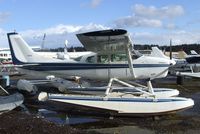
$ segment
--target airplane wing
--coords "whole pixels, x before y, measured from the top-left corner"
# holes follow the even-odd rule
[[[114,29],[116,30],[104,30],[92,32],[83,33],[79,34],[77,34],[77,37],[82,44],[86,49],[87,50],[92,51],[98,53],[105,53],[126,52],[125,47],[125,46],[130,40],[130,39],[126,30],[118,29]]]

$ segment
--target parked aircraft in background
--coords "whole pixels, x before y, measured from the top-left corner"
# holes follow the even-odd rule
[[[1,48],[0,51],[0,62],[3,63],[12,63],[11,58],[11,54],[9,49],[7,48]]]

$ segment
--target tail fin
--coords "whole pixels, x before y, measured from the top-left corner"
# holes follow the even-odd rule
[[[27,63],[29,61],[34,61],[33,57],[34,53],[34,52],[22,38],[18,33],[9,33],[7,34],[8,38],[9,46],[11,51],[12,59],[14,64],[20,64]]]
[[[189,51],[191,52],[191,55],[198,55],[198,53],[194,50]]]
[[[152,47],[152,49],[151,56],[156,57],[168,58],[169,60],[169,57],[165,56],[163,52],[159,49],[157,48],[159,47]]]
[[[14,64],[26,64],[31,63],[29,64],[40,63],[57,62],[65,62],[67,61],[62,61],[58,59],[44,57],[40,55],[39,55],[35,52],[29,46],[18,33],[8,33],[7,36],[8,36],[8,40],[11,52],[12,58]]]

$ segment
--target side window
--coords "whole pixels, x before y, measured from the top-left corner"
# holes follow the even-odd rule
[[[127,57],[126,54],[115,54],[111,55],[111,60],[112,62],[116,62],[127,61]]]
[[[87,58],[86,61],[86,62],[91,63],[95,63],[95,56],[91,56]]]
[[[99,64],[100,63],[108,63],[108,55],[99,55],[97,60]]]

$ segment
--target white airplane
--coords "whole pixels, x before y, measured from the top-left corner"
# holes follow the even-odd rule
[[[43,57],[58,59],[63,60],[72,59],[76,61],[84,63],[85,62],[87,63],[88,61],[86,60],[88,57],[96,55],[96,53],[90,51],[78,52],[45,52],[39,51],[41,52],[36,52],[37,54]]]
[[[75,76],[92,79],[98,79],[108,80],[111,78],[125,79],[129,80],[140,79],[148,79],[148,87],[139,85],[141,88],[151,89],[151,85],[150,80],[155,78],[159,78],[166,77],[168,71],[168,67],[175,64],[174,60],[167,59],[163,56],[158,57],[144,56],[138,56],[133,59],[130,50],[128,55],[124,54],[127,50],[126,44],[131,45],[131,41],[126,30],[106,30],[104,31],[100,31],[96,33],[97,37],[95,37],[96,42],[92,41],[96,46],[94,49],[99,48],[93,52],[83,56],[79,59],[84,59],[83,62],[80,60],[76,60],[69,58],[60,59],[56,58],[42,56],[32,50],[19,34],[15,33],[8,33],[8,39],[12,56],[13,62],[16,66],[17,64],[20,68],[18,70],[26,74],[33,75],[42,76],[46,78],[47,75],[53,75],[57,77],[72,78]],[[166,90],[165,93],[169,91],[170,96],[175,96],[179,94],[178,90]],[[81,36],[83,35],[78,35],[78,38],[84,39],[79,41],[83,42],[89,39]],[[111,46],[105,46],[109,42]],[[158,91],[165,91],[162,89],[158,89]],[[105,48],[101,47],[104,46]],[[85,43],[82,44],[85,45]]]
[[[76,60],[80,62],[87,62],[86,59],[88,57],[94,55],[96,55],[96,53],[90,51],[78,52],[67,52],[66,48],[64,52],[51,52],[39,51],[35,51],[37,54],[42,56],[45,57],[51,58],[62,59],[62,60],[70,58]],[[9,48],[3,48],[1,49],[0,50],[0,62],[2,62],[4,64],[12,64],[12,60],[11,53]],[[34,50],[38,49],[38,47],[30,47]]]
[[[128,62],[126,57],[131,57],[131,53],[129,53],[129,56],[126,56],[126,49],[125,44],[129,44],[132,43],[125,30],[110,30],[106,31],[101,31],[99,35],[103,35],[103,39],[102,37],[96,42],[93,44],[99,45],[98,42],[102,43],[102,38],[104,44],[101,44],[102,46],[108,42],[105,38],[110,38],[109,41],[110,43],[112,37],[112,43],[110,47],[105,49],[101,47],[97,46],[99,50],[94,53],[89,52],[88,54],[81,56],[80,60],[76,60],[69,58],[57,59],[59,58],[45,57],[40,55],[32,50],[19,34],[15,33],[8,33],[8,39],[11,51],[14,64],[20,67],[18,70],[25,74],[43,76],[45,77],[50,74],[59,77],[79,76],[80,77],[92,79],[109,79],[114,77],[120,79],[126,79],[130,80],[135,79],[148,79],[149,82],[148,87],[140,86],[140,87],[148,89],[151,85],[149,80],[155,78],[161,78],[166,76],[168,71],[168,67],[175,64],[174,60],[167,59],[163,54],[159,54],[159,57],[143,56],[139,56],[134,59],[130,58],[131,64]],[[175,96],[180,93],[176,90],[171,90],[155,89],[157,94],[162,91],[166,91],[166,96]],[[121,48],[117,50],[115,44],[121,45]],[[66,86],[65,82],[61,81],[62,85]],[[111,48],[116,50],[110,51]],[[78,37],[82,39],[81,35]],[[105,86],[103,90],[106,90]],[[94,34],[99,34],[98,32]],[[97,52],[100,50],[102,52]],[[110,57],[110,61],[108,60]],[[120,53],[117,52],[120,51]]]
[[[63,60],[51,58],[43,57],[34,52],[22,38],[21,36],[16,33],[8,33],[8,39],[14,64],[22,65],[21,69],[29,71],[27,72],[35,71],[44,72],[49,74],[65,76],[65,75],[72,76],[78,76],[93,79],[110,79],[104,95],[70,95],[41,93],[38,98],[41,101],[49,100],[61,102],[95,108],[114,111],[120,114],[161,114],[187,108],[193,106],[194,104],[193,100],[179,97],[164,97],[158,96],[156,97],[150,80],[156,78],[161,78],[166,76],[168,71],[168,67],[176,63],[172,60],[164,58],[145,56],[141,56],[133,58],[130,48],[132,44],[129,36],[125,30],[118,29],[116,30],[107,30],[85,33],[76,35],[85,47],[87,49],[92,49],[98,55],[94,55],[87,58],[88,63],[81,63],[69,58]],[[120,80],[118,79],[148,79],[147,86],[148,84],[147,91],[141,89],[146,87],[141,85],[142,88],[137,88],[134,86]],[[131,88],[135,88],[136,94],[133,92],[112,92],[112,85],[114,81]],[[139,84],[135,85],[139,87]]]
[[[198,53],[194,50],[189,51],[191,52],[191,55],[198,55]]]
[[[161,78],[166,76],[168,71],[168,67],[176,63],[172,60],[166,59],[164,58],[144,56],[138,57],[132,61],[131,65],[127,63],[127,60],[125,59],[126,55],[120,54],[115,56],[111,52],[106,55],[104,54],[96,56],[91,56],[86,59],[89,63],[81,63],[78,61],[71,59],[64,60],[58,59],[53,58],[43,57],[32,50],[19,34],[15,33],[8,33],[8,37],[9,45],[11,49],[12,59],[14,64],[19,65],[25,65],[19,69],[26,72],[27,70],[30,75],[30,71],[37,71],[44,72],[46,77],[46,74],[52,74],[56,76],[78,76],[86,78],[95,79],[108,79],[113,77],[121,79],[148,79],[156,77],[157,78]],[[128,38],[123,38],[121,42],[123,46],[122,48],[124,51],[124,43],[130,43]],[[115,61],[107,61],[110,56],[113,56]],[[116,37],[124,36],[124,34],[120,33]],[[111,36],[116,36],[111,34],[115,32],[110,32]],[[131,66],[131,69],[128,67]],[[131,74],[134,72],[134,75]],[[106,53],[106,51],[103,52]]]

